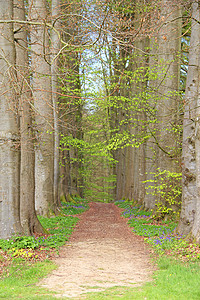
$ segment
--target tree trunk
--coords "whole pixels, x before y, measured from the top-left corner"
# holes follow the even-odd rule
[[[16,58],[17,80],[19,107],[20,125],[21,147],[20,184],[20,220],[25,234],[30,235],[36,232],[43,232],[43,229],[37,218],[35,210],[35,165],[34,142],[34,136],[31,112],[32,114],[31,105],[32,98],[31,96],[29,77],[28,49],[27,40],[27,27],[15,24]],[[24,0],[14,0],[14,16],[15,20],[20,20],[25,21],[25,15]]]
[[[60,172],[59,167],[59,162],[60,158],[59,153],[60,140],[59,133],[59,127],[58,102],[59,99],[58,94],[58,79],[59,69],[58,58],[54,59],[59,51],[60,47],[60,40],[58,34],[55,30],[52,30],[51,38],[52,46],[52,61],[51,70],[52,78],[51,76],[52,82],[52,100],[53,104],[54,126],[54,197],[55,207],[59,206],[60,205],[59,182],[59,176]],[[59,21],[54,21],[59,17],[60,9],[61,9],[60,4],[60,0],[52,0],[52,22],[56,30],[59,30]]]
[[[37,143],[35,151],[36,154],[35,159],[35,187],[36,185],[35,194],[36,210],[38,214],[45,216],[49,215],[49,213],[55,210],[54,203],[54,194],[53,190],[54,184],[54,153],[53,124],[53,110],[52,105],[51,82],[51,72],[49,63],[49,34],[45,24],[48,16],[47,5],[47,0],[30,0],[30,8],[29,15],[32,21],[41,22],[41,25],[31,25],[31,44],[32,58],[31,62],[33,73],[32,82],[35,113],[36,133]]]
[[[180,100],[178,95],[180,83],[180,66],[179,57],[181,49],[181,8],[173,1],[162,0],[162,17],[168,24],[163,24],[158,33],[157,40],[158,38],[158,58],[160,66],[158,68],[160,74],[160,78],[158,82],[157,91],[159,98],[157,105],[158,131],[158,142],[169,155],[164,152],[159,148],[158,151],[158,167],[162,170],[177,171],[178,167],[176,163],[177,157],[177,149],[176,136],[174,135],[173,126],[175,126],[177,122],[177,111]],[[161,70],[164,66],[164,72]]]
[[[65,161],[65,166],[60,170],[64,173],[61,173],[61,190],[66,193],[67,191],[71,194],[83,196],[82,156],[81,149],[77,146],[73,144],[73,140],[83,140],[82,121],[82,110],[83,106],[81,98],[81,88],[79,72],[80,72],[79,67],[80,61],[79,52],[75,51],[75,47],[80,43],[77,38],[79,25],[79,21],[75,14],[79,8],[80,3],[77,1],[72,1],[70,6],[67,2],[63,6],[63,24],[65,28],[62,33],[62,39],[70,46],[62,52],[61,58],[62,72],[61,76],[62,82],[62,89],[67,96],[62,98],[61,103],[62,124],[61,131],[64,137],[68,136],[72,143],[69,142],[68,146],[68,150],[64,150],[64,153],[61,154]],[[70,171],[70,175],[66,173]],[[62,195],[66,197],[68,195]],[[71,46],[72,41],[73,45]]]
[[[197,1],[193,1],[192,6],[192,13],[191,34],[189,54],[189,60],[185,94],[184,107],[183,135],[182,158],[182,202],[180,219],[179,224],[177,229],[180,234],[188,235],[192,230],[194,235],[198,237],[199,241],[199,199],[198,201],[199,193],[199,128],[198,112],[199,110],[197,100],[199,96],[199,77],[200,35],[200,26],[198,23],[200,19],[199,10],[199,5]]]
[[[17,103],[14,91],[14,87],[16,76],[14,71],[15,59],[15,51],[14,44],[13,25],[11,24],[0,24],[0,33],[1,31],[0,40],[0,170],[1,168],[0,177],[0,238],[7,238],[16,233],[20,233],[22,230],[20,223],[19,202],[19,169],[20,171],[19,162],[19,133],[17,119]],[[6,1],[0,0],[0,20],[13,19],[13,1],[9,0]]]
[[[151,125],[151,121],[149,124],[149,133],[153,136],[149,138],[147,145],[147,180],[155,180],[153,173],[161,172],[165,170],[172,172],[180,172],[180,167],[177,162],[180,158],[180,150],[177,141],[179,138],[175,132],[178,117],[177,116],[177,109],[180,102],[178,94],[180,83],[180,67],[179,56],[181,48],[181,11],[180,7],[176,2],[163,0],[158,4],[160,5],[161,17],[158,18],[162,20],[162,23],[156,35],[151,38],[151,52],[149,65],[152,73],[149,77],[154,77],[157,79],[150,80],[149,83],[150,88],[149,92],[154,100],[149,105],[156,112],[155,115],[156,125]],[[146,206],[152,208],[155,204],[155,200],[162,201],[164,206],[169,205],[163,202],[163,198],[157,199],[152,195],[146,194],[145,201]],[[153,187],[154,183],[148,184]]]
[[[130,57],[130,68],[131,72],[130,87],[130,92],[129,96],[130,100],[129,115],[129,132],[132,142],[132,146],[129,146],[127,150],[126,176],[126,193],[125,193],[130,200],[134,200],[140,203],[144,203],[145,190],[145,186],[144,182],[146,178],[145,169],[146,171],[145,150],[145,142],[146,128],[145,95],[145,91],[147,83],[146,76],[146,72],[147,64],[145,52],[147,51],[148,43],[148,38],[139,36],[134,40],[134,48],[133,52]],[[136,30],[140,25],[140,20],[141,16],[136,9],[135,16],[135,24]],[[141,1],[136,1],[137,5],[142,5]]]

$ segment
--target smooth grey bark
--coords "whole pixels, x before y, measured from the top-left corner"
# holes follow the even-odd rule
[[[130,76],[130,91],[129,96],[130,100],[129,115],[129,132],[132,139],[132,146],[129,146],[127,149],[126,177],[126,197],[139,203],[143,204],[145,193],[145,187],[144,182],[146,178],[145,169],[146,171],[145,150],[145,142],[144,137],[146,134],[146,119],[145,104],[144,92],[147,84],[146,75],[147,62],[145,53],[147,52],[148,42],[148,38],[139,34],[135,39],[134,44],[134,49],[132,55],[130,58],[130,69],[132,73]],[[145,5],[144,1],[136,1],[135,14],[135,20],[134,24],[136,29],[138,29],[140,25],[141,21],[141,14],[138,8],[142,9],[143,5]]]
[[[17,101],[15,95],[14,87],[16,76],[14,69],[15,61],[15,50],[14,45],[13,24],[0,24],[0,170],[1,168],[0,177],[0,238],[7,238],[16,233],[20,233],[22,230],[20,223],[19,204],[19,151],[19,132],[17,116]],[[13,19],[13,1],[9,0],[6,1],[2,0],[0,2],[0,20]]]
[[[108,64],[109,71],[107,75],[107,71],[105,68],[104,64],[101,64],[103,77],[104,87],[105,85],[106,97],[109,98],[110,96],[110,86],[109,82],[108,77],[112,80],[113,80],[112,74],[113,76],[112,63],[112,54],[110,50],[108,55],[109,59],[109,66]],[[113,182],[111,184],[110,182],[109,196],[113,202],[116,198],[116,163],[111,161],[108,165],[107,173],[108,177],[110,174],[113,178]],[[116,119],[116,115],[112,107],[107,107],[106,112],[107,118],[106,118],[108,126],[111,131],[110,133],[105,132],[107,143],[109,140],[112,136],[112,129],[114,130],[115,123]],[[110,155],[111,155],[113,159],[116,155],[115,151],[111,150],[110,151]]]
[[[128,96],[128,91],[126,86],[127,82],[127,79],[124,75],[124,79],[122,76],[120,84],[120,91],[116,93],[118,93],[119,99],[117,101],[117,105],[116,110],[117,114],[116,116],[117,120],[116,124],[119,126],[115,128],[115,129],[117,133],[122,134],[126,131],[127,127],[127,125],[125,121],[127,117],[126,107],[127,105],[125,101],[124,102],[120,99],[122,96],[125,100]],[[126,161],[125,156],[126,151],[123,147],[116,150],[116,156],[117,160],[116,169],[116,199],[119,200],[125,197],[125,183]],[[115,76],[116,76],[115,80],[119,80],[120,75],[124,72],[126,61],[126,53],[123,48],[122,46],[120,50],[119,48],[119,55],[120,57],[118,62],[114,57],[115,63],[115,67],[117,71]],[[114,56],[116,55],[115,53]]]
[[[180,234],[188,235],[192,231],[199,241],[199,175],[199,120],[198,118],[199,108],[197,108],[199,96],[199,85],[200,41],[200,27],[199,23],[200,18],[199,5],[198,1],[193,1],[192,6],[192,10],[191,35],[189,53],[189,60],[185,94],[184,105],[183,135],[182,154],[182,204],[179,224],[177,230]]]
[[[50,51],[49,46],[49,34],[45,24],[48,17],[47,4],[47,0],[30,0],[30,5],[29,16],[32,21],[37,21],[41,22],[41,25],[32,25],[30,33],[31,37],[31,48],[32,52],[31,61],[31,66],[33,71],[32,84],[34,104],[35,114],[35,121],[37,144],[35,150],[35,198],[36,212],[41,215],[49,215],[50,211],[54,211],[54,194],[53,190],[54,184],[54,148],[53,125],[53,113],[51,87],[51,69],[49,63],[50,59],[49,54]]]
[[[155,80],[150,80],[150,93],[154,99],[154,103],[149,103],[156,111],[157,124],[153,126],[149,123],[149,131],[150,135],[149,140],[147,143],[147,180],[154,180],[154,173],[166,170],[173,172],[180,172],[180,169],[177,163],[180,153],[177,142],[178,137],[176,135],[173,128],[177,123],[177,109],[180,101],[178,96],[180,81],[180,63],[179,58],[181,47],[181,8],[176,2],[163,0],[159,2],[161,13],[160,19],[163,20],[161,25],[156,35],[151,38],[149,67],[155,72],[156,67],[157,77]],[[162,201],[164,199],[155,199],[153,195],[148,195],[148,189],[145,199],[145,207],[152,208],[155,204],[155,200]],[[152,184],[147,183],[147,186]],[[163,203],[165,205],[169,204]]]
[[[16,61],[17,79],[17,93],[19,104],[20,132],[21,144],[20,142],[21,149],[20,172],[20,220],[23,230],[26,235],[31,235],[35,232],[43,232],[43,229],[37,218],[35,208],[35,164],[34,141],[34,136],[32,120],[32,112],[31,105],[32,97],[30,88],[29,75],[28,51],[27,38],[28,33],[27,30],[27,26],[17,25],[16,23],[15,28]],[[14,0],[14,19],[25,21],[25,9],[23,0]]]
[[[62,122],[61,131],[64,136],[68,136],[72,139],[83,139],[82,120],[82,113],[83,105],[81,99],[81,86],[79,73],[80,59],[79,52],[77,52],[75,47],[80,44],[80,40],[77,39],[78,34],[79,18],[75,15],[80,6],[80,1],[72,1],[71,6],[66,3],[62,4],[63,12],[63,25],[65,29],[62,32],[62,38],[69,46],[61,54],[60,61],[62,72],[59,80],[62,82],[62,88],[65,94],[70,96],[63,97],[61,105],[61,124]],[[66,198],[68,193],[76,195],[83,196],[82,156],[82,152],[78,147],[74,146],[73,143],[68,145],[68,150],[64,150],[60,157],[64,157],[65,163],[64,161],[65,166],[61,170],[61,189],[65,194],[60,195]]]
[[[156,125],[154,121],[157,119],[156,106],[157,101],[158,97],[156,90],[158,84],[157,80],[151,80],[152,73],[150,74],[149,83],[149,92],[150,96],[147,101],[148,111],[147,116],[147,120],[148,124],[147,127],[147,131],[146,152],[146,177],[147,183],[146,181],[145,187],[146,191],[144,199],[144,204],[145,208],[153,210],[155,207],[155,203],[156,199],[152,192],[155,185],[155,177],[156,171],[158,167],[158,150],[155,141],[156,129]],[[154,38],[150,38],[150,54],[153,53],[149,57],[149,66],[150,72],[155,73],[155,56],[157,49]]]
[[[137,162],[135,162],[134,171],[134,179],[135,183],[134,185],[135,193],[134,200],[137,200],[140,204],[144,204],[145,192],[146,194],[144,181],[146,180],[146,143],[145,139],[146,135],[146,113],[144,104],[146,100],[144,96],[147,85],[146,75],[147,67],[147,60],[144,54],[149,45],[149,38],[143,38],[136,42],[136,46],[139,50],[136,53],[135,62],[136,60],[136,70],[138,69],[140,72],[140,77],[139,81],[136,85],[135,94],[138,99],[138,111],[136,111],[137,118],[136,135],[137,139],[140,144],[138,148],[135,148],[135,161],[137,158]]]
[[[52,21],[53,25],[56,30],[52,30],[51,38],[52,52],[51,78],[52,90],[53,115],[54,117],[54,197],[55,207],[60,205],[59,182],[60,169],[59,167],[60,153],[59,148],[60,144],[59,129],[59,120],[58,103],[59,99],[58,94],[58,81],[59,67],[58,58],[55,58],[58,53],[60,49],[60,40],[57,32],[55,31],[59,31],[59,19],[61,11],[60,2],[60,0],[52,0]]]
[[[118,83],[119,77],[118,71],[119,67],[118,62],[116,59],[117,48],[116,44],[114,40],[112,40],[112,46],[110,50],[109,48],[109,73],[111,84],[112,90],[110,89],[108,94],[113,96],[117,99],[120,95],[119,90],[120,89],[116,88]],[[121,176],[120,173],[121,166],[120,165],[120,155],[119,153],[120,149],[114,150],[116,149],[112,149],[111,152],[112,157],[114,161],[111,167],[111,174],[115,176],[116,180],[116,184],[114,184],[113,189],[113,199],[116,200],[120,200],[120,193],[119,180]],[[119,126],[120,120],[118,116],[119,114],[119,109],[115,104],[108,108],[108,116],[110,131],[110,139],[113,139],[119,128]],[[111,100],[112,102],[112,97]]]
[[[158,66],[160,77],[158,84],[157,91],[160,97],[157,103],[158,133],[157,135],[159,143],[162,147],[169,155],[164,152],[159,148],[158,151],[158,166],[161,170],[177,171],[176,156],[177,150],[176,137],[173,131],[173,127],[177,122],[177,109],[180,101],[178,95],[180,83],[180,62],[179,57],[181,49],[181,8],[173,1],[169,1],[163,0],[161,4],[162,13],[162,17],[168,24],[163,24],[158,33],[157,40],[158,38],[158,59],[161,66]],[[164,66],[164,72],[161,70]]]
[[[195,142],[196,162],[196,193],[197,193],[194,218],[194,221],[192,229],[192,235],[199,244],[200,242],[200,75],[198,78],[198,93],[196,107],[196,117]],[[200,67],[200,25],[199,23],[195,26],[198,26],[198,30],[196,38],[196,40],[198,40],[199,57],[198,68],[198,73],[199,75]],[[198,3],[196,1],[195,5],[193,4],[193,5],[194,12],[196,9],[196,15],[193,17],[199,22],[200,20],[200,5],[198,1]],[[195,80],[193,77],[193,81],[195,84],[194,80]],[[199,7],[194,7],[196,5],[197,6]]]

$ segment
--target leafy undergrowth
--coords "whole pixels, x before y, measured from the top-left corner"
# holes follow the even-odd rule
[[[10,277],[12,273],[11,269],[15,265],[16,261],[22,263],[22,270],[24,265],[32,265],[37,262],[41,262],[45,260],[50,259],[56,255],[60,246],[64,245],[73,231],[73,230],[79,219],[76,215],[80,214],[88,209],[88,205],[86,201],[82,199],[80,203],[80,199],[77,204],[73,203],[62,203],[60,215],[51,217],[51,218],[38,217],[43,226],[49,234],[35,234],[35,236],[14,236],[9,239],[0,239],[0,276],[3,281]]]
[[[171,220],[165,221],[167,220],[158,221],[154,220],[150,212],[145,211],[138,207],[133,207],[126,201],[122,200],[116,202],[116,205],[124,209],[122,215],[126,218],[128,218],[128,222],[129,226],[133,228],[133,230],[137,235],[144,236],[144,241],[151,245],[156,254],[162,255],[165,254],[172,257],[177,258],[183,261],[194,261],[200,262],[200,247],[196,244],[191,241],[186,240],[184,236],[177,234],[175,228],[176,230],[177,223]]]

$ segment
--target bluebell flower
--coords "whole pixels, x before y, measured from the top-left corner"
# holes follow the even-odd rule
[[[156,241],[155,239],[155,244],[162,244],[160,240],[158,238]]]

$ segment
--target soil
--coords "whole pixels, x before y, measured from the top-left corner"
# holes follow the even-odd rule
[[[90,203],[90,209],[80,216],[80,220],[74,232],[65,246],[61,250],[59,256],[55,261],[58,265],[57,269],[40,283],[40,285],[58,293],[57,297],[68,297],[84,299],[84,293],[101,291],[114,286],[132,286],[140,285],[145,282],[151,280],[151,276],[154,268],[150,262],[150,253],[148,247],[144,244],[143,238],[135,235],[127,224],[125,219],[121,217],[122,210],[112,203]]]

